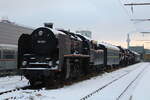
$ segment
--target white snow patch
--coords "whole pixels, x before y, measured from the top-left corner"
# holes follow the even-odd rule
[[[117,100],[110,97],[113,96],[111,97],[118,95],[126,85],[127,83],[128,85],[129,80],[132,80],[134,75],[137,75],[138,72],[142,70],[144,66],[147,66],[147,63],[140,63],[138,64],[137,64],[130,66],[121,69],[110,73],[105,73],[102,75],[95,77],[91,78],[91,79],[80,82],[74,84],[69,86],[65,86],[62,88],[50,90],[45,90],[43,89],[39,91],[33,90],[20,90],[9,93],[8,93],[1,95],[0,96],[0,100],[7,99],[12,100],[16,99],[14,100],[79,100],[83,97],[87,95],[101,87],[115,79],[123,75],[124,74],[128,73],[130,71],[134,70],[132,74],[132,72],[121,80],[116,82],[115,85],[108,86],[110,87],[105,89],[104,89],[103,93],[102,93],[95,95],[94,95],[93,99],[91,98],[90,100]],[[103,99],[100,99],[101,96]],[[109,99],[104,99],[106,98],[108,98]],[[125,81],[126,80],[128,81]]]
[[[125,91],[125,94],[124,94],[119,98],[120,94],[121,96],[121,94],[128,86],[136,77],[136,75],[137,77],[140,72],[141,74],[141,71],[149,66],[149,64],[143,64],[141,67],[128,74],[122,78],[116,81],[110,85],[105,88],[101,91],[96,94],[87,100],[118,100],[117,98],[120,100],[129,100],[130,98],[131,93],[129,92],[132,90],[128,91]],[[131,87],[132,87],[132,86],[135,82],[137,86],[137,81],[134,81],[132,85],[131,83]],[[127,90],[130,89],[131,88],[129,87]],[[131,89],[133,89],[136,87],[132,88]],[[142,98],[141,100],[143,100]]]
[[[150,65],[149,68],[148,68],[146,73],[145,71],[145,74],[140,81],[137,87],[134,91],[132,96],[132,100],[150,100]]]
[[[6,77],[0,77],[0,92],[4,92],[7,91],[21,87],[27,86],[28,85],[28,81],[24,76],[22,80],[21,81],[21,76],[8,76]]]

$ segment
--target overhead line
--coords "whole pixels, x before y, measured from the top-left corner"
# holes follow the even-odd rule
[[[150,32],[139,32],[145,34],[150,34]]]
[[[150,40],[135,40],[138,41],[150,41]]]
[[[131,19],[131,21],[150,21],[150,19]]]
[[[121,6],[122,7],[129,18],[129,19],[133,19],[133,18],[126,8],[125,8],[124,4],[125,3],[120,0],[118,0]],[[134,25],[134,23],[132,21],[131,23]]]
[[[129,3],[127,4],[123,4],[126,6],[132,6],[145,5],[150,5],[150,3]]]

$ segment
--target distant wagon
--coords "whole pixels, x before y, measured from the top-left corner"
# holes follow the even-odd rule
[[[6,72],[9,72],[16,71],[17,67],[17,59],[16,61],[17,57],[17,46],[15,45],[4,44],[0,44],[0,76],[2,76],[6,74]]]

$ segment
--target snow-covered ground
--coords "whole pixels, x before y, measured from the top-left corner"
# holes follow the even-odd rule
[[[132,100],[150,100],[150,65],[149,67],[144,75],[137,86],[133,93],[131,97],[132,97]]]
[[[134,65],[133,65],[110,73],[105,73],[102,75],[91,78],[91,79],[76,83],[72,85],[63,87],[59,89],[47,90],[43,89],[38,91],[39,90],[20,90],[14,91],[10,93],[6,93],[2,95],[0,95],[0,100],[23,100],[79,100],[85,96],[89,94],[108,83],[114,80],[127,73],[129,73],[120,79],[114,82],[108,86],[104,88],[100,91],[96,93],[89,98],[87,99],[92,100],[116,100],[116,99],[130,83],[141,71],[145,68],[147,68],[132,85],[129,89],[126,94],[120,97],[121,100],[129,100],[130,96],[132,96],[133,100],[136,100],[137,100],[136,98],[134,99],[134,95],[135,97],[139,92],[136,93],[135,91],[137,88],[138,92],[140,89],[140,82],[142,85],[141,81],[144,77],[142,76],[146,75],[150,75],[150,68],[148,68],[146,67],[150,66],[150,64],[148,63],[139,63]],[[139,82],[139,90],[137,86]],[[139,100],[145,100],[147,99],[137,99]],[[148,69],[149,70],[149,74],[145,74],[148,73]],[[149,84],[148,82],[147,85]],[[148,81],[147,79],[146,81]]]
[[[137,69],[127,75],[113,83],[105,88],[101,91],[99,92],[95,95],[94,95],[90,98],[88,99],[91,100],[130,100],[130,98],[131,94],[136,87],[136,86],[138,83],[138,81],[136,81],[133,83],[132,83],[130,87],[129,87],[128,86],[129,86],[132,81],[138,76],[138,74],[142,72],[141,76],[145,74],[144,73],[150,64],[145,64],[141,66],[139,66],[141,67]],[[125,90],[128,87],[128,88],[127,90],[129,90],[124,93],[126,94],[121,95]],[[142,100],[146,100],[144,99],[139,99]],[[139,78],[141,78],[140,76]]]
[[[21,87],[27,86],[28,84],[28,80],[24,77],[23,76],[21,81],[21,76],[8,76],[6,77],[1,77],[0,80],[0,92],[4,92],[7,91]]]

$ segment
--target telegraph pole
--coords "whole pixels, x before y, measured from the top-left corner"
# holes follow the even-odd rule
[[[127,48],[129,49],[131,39],[130,41],[130,38],[128,33],[127,35],[127,41],[126,39],[127,43]]]

